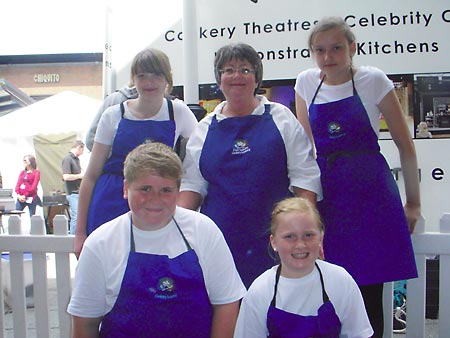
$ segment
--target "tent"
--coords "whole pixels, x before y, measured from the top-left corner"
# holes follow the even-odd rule
[[[64,91],[13,112],[0,118],[0,169],[3,179],[3,188],[14,188],[20,171],[23,170],[23,156],[29,154],[36,155],[37,165],[41,172],[41,190],[42,195],[48,195],[55,191],[63,191],[63,185],[61,167],[61,160],[68,152],[73,141],[77,139],[84,140],[87,130],[102,101],[70,91]],[[83,167],[87,164],[89,154],[84,154],[80,159]]]

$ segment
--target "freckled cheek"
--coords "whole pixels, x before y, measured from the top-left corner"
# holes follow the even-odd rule
[[[133,202],[136,204],[143,204],[151,202],[154,198],[151,194],[137,194],[133,196]]]

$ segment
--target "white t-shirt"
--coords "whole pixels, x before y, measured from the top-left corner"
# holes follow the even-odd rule
[[[112,145],[114,140],[118,125],[122,117],[119,104],[107,108],[103,114],[99,122],[95,136],[95,142],[107,145]],[[186,104],[180,100],[172,100],[173,106],[174,118],[176,127],[174,143],[180,135],[188,139],[197,125],[197,121],[195,116]],[[167,99],[164,99],[163,103],[158,113],[146,120],[162,121],[166,121],[170,119],[167,103]],[[128,101],[124,101],[124,118],[131,120],[143,120],[138,118],[129,110]]]
[[[367,66],[360,66],[354,74],[355,87],[368,114],[372,127],[377,135],[379,135],[380,119],[381,113],[377,106],[382,100],[394,87],[393,82],[378,68]],[[295,91],[306,103],[308,108],[320,83],[320,69],[316,69],[309,69],[302,72],[298,75],[295,86]],[[353,95],[353,91],[352,80],[339,85],[328,85],[323,83],[315,99],[314,103],[318,104],[337,101]]]
[[[321,200],[322,196],[320,180],[320,171],[312,153],[312,148],[311,143],[303,128],[294,115],[287,107],[278,103],[270,102],[263,96],[256,96],[260,102],[251,115],[262,115],[265,111],[264,104],[270,104],[271,107],[270,112],[284,142],[287,156],[288,175],[290,180],[290,185],[308,190],[317,193],[317,200]],[[228,117],[220,113],[226,102],[222,102],[216,107],[214,111],[201,120],[188,141],[184,163],[184,172],[180,191],[193,191],[199,193],[204,197],[207,195],[208,183],[203,177],[199,168],[199,162],[203,145],[209,129],[213,115],[217,116],[218,123]]]
[[[72,295],[68,308],[68,312],[73,315],[86,318],[102,317],[111,310],[117,298],[125,272],[130,246],[130,213],[118,217],[96,229],[85,241],[76,270]],[[227,304],[241,299],[245,294],[246,290],[237,271],[230,251],[220,230],[208,217],[197,212],[177,207],[174,217],[190,245],[197,255],[202,269],[209,298],[212,304]],[[173,258],[187,251],[186,245],[172,220],[166,227],[155,231],[143,231],[133,226],[133,231],[136,251],[141,252],[168,256]]]
[[[352,338],[362,338],[371,337],[373,333],[358,286],[346,270],[338,266],[318,259],[318,264],[323,276],[325,289],[333,305],[342,325],[340,337]],[[267,314],[274,292],[276,270],[271,268],[259,276],[250,287],[242,302],[235,331],[234,338],[262,338],[268,336],[267,321]],[[316,316],[318,308],[323,304],[321,283],[318,269],[314,268],[313,272],[302,278],[292,279],[280,276],[276,301],[276,307],[285,311],[306,316],[311,315]]]

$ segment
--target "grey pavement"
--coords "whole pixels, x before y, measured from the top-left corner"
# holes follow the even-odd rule
[[[430,319],[426,319],[425,330],[425,334],[424,338],[439,338],[438,324],[438,320]],[[403,333],[394,333],[393,336],[395,338],[403,338],[407,336]]]
[[[48,285],[48,295],[49,317],[50,336],[47,338],[60,338],[58,315],[57,297],[56,290],[56,274],[54,254],[48,253],[47,267]],[[5,329],[5,338],[24,338],[22,337],[14,337],[13,326],[13,316],[10,308],[6,303],[4,304],[5,310],[5,321],[4,325]],[[34,307],[27,308],[27,338],[36,338],[36,331],[35,322]],[[71,262],[71,276],[73,278],[77,262],[76,257],[72,254],[70,258]]]
[[[49,300],[48,298],[49,312],[49,320],[50,336],[47,338],[61,338],[59,332],[59,328],[57,307],[56,286],[56,278],[48,278],[48,292]],[[13,326],[13,320],[12,311],[6,303],[5,305],[5,321],[4,325],[5,329],[5,338],[18,338],[14,337]],[[36,334],[34,309],[34,307],[27,308],[27,338],[35,338]]]

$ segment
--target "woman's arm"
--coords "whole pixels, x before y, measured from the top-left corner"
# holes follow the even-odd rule
[[[24,171],[21,171],[19,174],[19,176],[15,187],[15,191],[18,196],[19,194],[19,192],[20,186],[23,180],[23,177]]]
[[[210,337],[213,338],[229,338],[233,337],[234,332],[237,318],[239,310],[239,300],[232,303],[217,305],[213,305],[213,313],[211,334]]]
[[[72,338],[99,338],[99,326],[103,317],[93,318],[88,318],[73,316],[72,319],[73,326],[72,333]]]
[[[309,190],[304,189],[297,187],[294,186],[293,189],[294,195],[297,197],[301,197],[307,199],[314,205],[316,205],[317,198],[317,194]]]
[[[404,207],[406,217],[409,225],[410,233],[413,233],[417,221],[420,215],[420,192],[419,185],[418,164],[414,144],[401,108],[400,102],[392,89],[382,100],[378,106],[385,119],[392,137],[398,149],[400,158],[401,166],[405,184],[406,203]]]
[[[29,197],[35,196],[37,193],[37,189],[40,179],[40,171],[37,169],[36,168],[33,172],[34,174],[34,178],[32,183],[28,192],[29,192]]]
[[[95,185],[102,172],[104,164],[108,158],[111,148],[111,146],[95,142],[94,144],[87,169],[80,186],[78,210],[76,228],[74,250],[76,256],[79,257],[83,244],[87,236],[86,232],[87,224],[87,219],[89,207]]]
[[[305,130],[305,131],[310,139],[311,142],[314,146],[314,143],[311,126],[310,127],[308,109],[305,101],[296,93],[295,95],[295,99],[296,113],[297,118]]]
[[[191,191],[182,191],[179,193],[178,202],[178,206],[188,209],[193,210],[197,210],[200,206],[202,202],[203,199],[200,193],[195,192]]]

